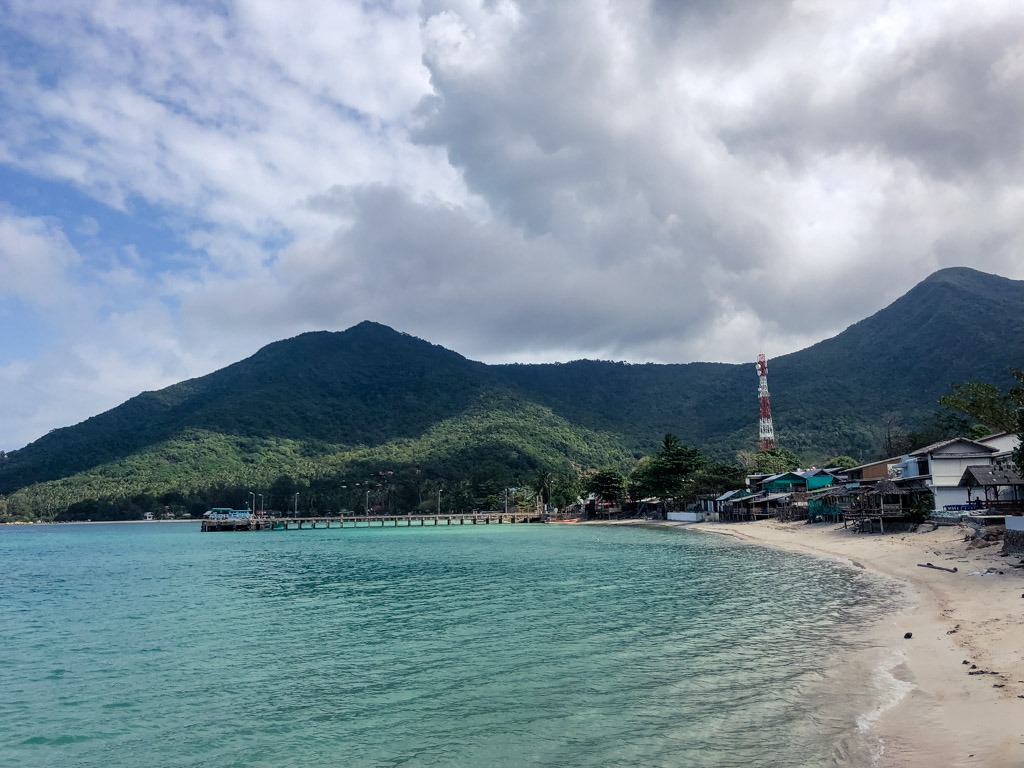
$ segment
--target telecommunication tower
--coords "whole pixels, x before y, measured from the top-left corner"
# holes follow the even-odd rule
[[[758,355],[756,366],[759,380],[758,394],[760,415],[759,426],[759,451],[764,452],[772,449],[776,446],[770,403],[770,398],[767,381],[767,363],[765,355],[762,353]]]

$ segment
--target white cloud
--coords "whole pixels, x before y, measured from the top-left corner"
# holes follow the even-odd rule
[[[74,279],[71,273],[81,264],[78,255],[68,242],[56,221],[38,218],[26,218],[0,212],[0,299],[15,299],[29,306],[40,308],[49,308],[69,302],[74,294]]]
[[[134,218],[154,217],[177,236],[180,253],[159,259],[94,216],[30,200],[0,216],[0,300],[51,308],[44,347],[5,356],[4,393],[28,405],[4,416],[6,448],[130,395],[232,362],[269,341],[305,331],[376,319],[481,360],[536,360],[599,356],[621,359],[748,361],[761,348],[773,356],[815,342],[878,309],[939,267],[962,264],[1021,279],[1024,135],[1024,9],[1008,0],[973,6],[904,0],[844,4],[811,0],[752,2],[423,0],[291,5],[265,0],[228,5],[116,0],[80,5],[7,0],[6,39],[20,42],[0,54],[0,165],[80,191]],[[76,235],[108,247],[81,257],[70,244]]]

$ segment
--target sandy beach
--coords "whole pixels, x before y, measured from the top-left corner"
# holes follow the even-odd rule
[[[833,524],[812,525],[765,521],[735,524],[702,523],[698,524],[660,523],[723,535],[848,562],[902,582],[908,598],[896,613],[879,620],[871,642],[893,650],[900,661],[891,671],[906,693],[892,708],[881,714],[874,726],[879,745],[876,765],[907,768],[945,766],[1024,767],[1024,568],[1014,568],[1023,561],[1020,555],[1002,555],[1002,544],[970,550],[963,527],[943,527],[923,533],[858,534]],[[923,567],[927,563],[957,572]]]

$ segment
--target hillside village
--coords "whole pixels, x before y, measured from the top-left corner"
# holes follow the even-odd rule
[[[846,469],[830,468],[795,469],[778,474],[755,474],[747,476],[745,487],[702,498],[692,510],[666,513],[670,520],[736,522],[771,518],[812,523],[840,522],[859,531],[871,532],[928,521],[937,524],[972,523],[976,528],[994,529],[987,534],[996,539],[1005,525],[1005,551],[1024,552],[1024,481],[1012,463],[1011,454],[1021,443],[1018,435],[1006,432],[976,439],[957,437],[928,445],[901,456],[883,459]]]

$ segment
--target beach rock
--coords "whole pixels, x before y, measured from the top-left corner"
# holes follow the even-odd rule
[[[1024,531],[1010,530],[1005,532],[1004,537],[1003,550],[1008,553],[1020,553],[1024,552]]]
[[[975,538],[967,545],[967,549],[978,549],[987,547],[994,546],[996,542],[987,540],[983,538]]]
[[[904,635],[904,639],[911,639],[912,637],[912,632],[906,632]]]

